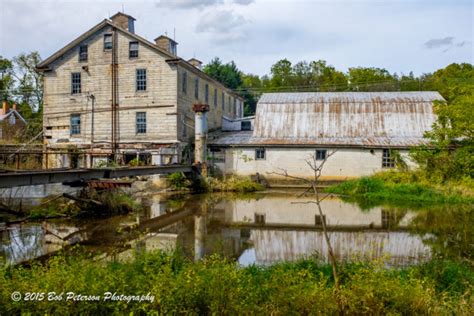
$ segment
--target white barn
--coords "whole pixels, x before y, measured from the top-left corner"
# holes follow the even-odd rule
[[[427,142],[423,137],[424,133],[429,130],[436,119],[433,109],[434,101],[443,99],[438,92],[327,92],[323,93],[271,93],[263,94],[258,103],[251,131],[223,131],[210,135],[209,143],[216,167],[226,174],[251,175],[259,174],[268,178],[279,177],[273,173],[283,170],[296,177],[311,177],[312,171],[305,161],[314,157],[322,160],[330,153],[335,152],[326,161],[322,176],[325,180],[340,180],[368,175],[386,168],[394,168],[394,150],[397,150],[409,166],[415,166],[408,158],[409,149]]]

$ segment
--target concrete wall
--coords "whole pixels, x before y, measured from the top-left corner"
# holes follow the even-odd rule
[[[312,169],[307,165],[306,160],[310,159],[315,153],[316,148],[282,148],[266,147],[265,160],[255,160],[255,148],[227,148],[225,154],[224,173],[233,173],[246,176],[253,175],[257,173],[268,178],[284,178],[280,176],[272,173],[286,171],[292,176],[308,178],[312,176]],[[373,149],[372,153],[370,149],[344,148],[339,148],[326,162],[322,174],[322,179],[342,180],[348,178],[369,175],[382,170],[382,149]],[[401,150],[400,153],[409,166],[414,167],[414,163],[409,160],[408,154],[408,150]],[[334,148],[320,148],[327,149],[328,153],[334,150]]]

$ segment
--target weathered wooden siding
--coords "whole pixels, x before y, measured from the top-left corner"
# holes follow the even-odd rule
[[[194,135],[194,130],[189,126],[194,126],[194,114],[192,110],[192,104],[200,103],[204,104],[205,103],[209,104],[211,110],[207,113],[208,117],[208,127],[210,130],[220,128],[222,125],[222,115],[233,117],[239,112],[234,107],[234,96],[229,94],[227,90],[207,79],[203,76],[199,76],[195,73],[181,66],[178,66],[178,109],[180,126],[178,135],[181,141],[186,141],[189,137]],[[199,77],[199,97],[195,99],[195,79]],[[187,82],[186,93],[183,92],[183,73],[187,72]],[[205,99],[205,86],[207,83],[209,87],[209,98],[207,103]],[[214,103],[214,88],[217,88],[217,104]],[[224,109],[222,109],[222,93],[224,90],[224,100],[225,102]],[[182,123],[186,121],[186,125]],[[231,101],[229,102],[229,95]],[[186,128],[186,131],[182,130]]]
[[[44,123],[46,130],[47,142],[52,145],[59,139],[68,139],[70,144],[85,145],[90,144],[91,132],[91,115],[92,103],[87,98],[88,93],[95,95],[94,132],[94,142],[108,144],[111,140],[111,63],[112,53],[103,51],[103,34],[108,33],[112,30],[108,26],[87,39],[83,43],[88,45],[88,62],[78,62],[78,47],[69,51],[63,57],[52,64],[52,71],[45,73]],[[139,57],[130,59],[128,55],[129,51],[129,42],[135,40],[122,32],[118,32],[117,40],[118,50],[118,81],[119,109],[124,109],[119,111],[119,143],[138,142],[168,143],[177,141],[177,119],[176,115],[177,101],[177,76],[176,67],[166,63],[166,57],[154,50],[144,45],[139,44]],[[137,136],[135,128],[135,112],[147,112],[147,134]],[[147,72],[147,91],[136,91],[136,69],[145,68]],[[70,133],[70,115],[74,113],[81,114],[81,134],[73,137]],[[81,72],[81,94],[71,95],[71,72]],[[88,71],[84,70],[82,66],[88,66]]]

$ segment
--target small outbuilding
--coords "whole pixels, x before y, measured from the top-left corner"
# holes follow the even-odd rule
[[[311,177],[313,173],[306,161],[314,159],[321,161],[326,160],[322,176],[327,180],[337,180],[368,175],[381,170],[395,167],[395,158],[400,158],[409,166],[415,166],[408,157],[409,149],[427,143],[423,133],[430,130],[436,118],[433,108],[434,102],[443,100],[439,92],[325,92],[323,93],[267,93],[262,95],[257,105],[256,112],[251,131],[221,131],[210,135],[209,140],[210,149],[215,160],[215,166],[225,174],[252,175],[259,174],[268,178],[277,177],[283,170],[296,177]]]

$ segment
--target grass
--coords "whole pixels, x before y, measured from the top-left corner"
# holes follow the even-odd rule
[[[221,179],[214,178],[210,178],[209,183],[209,190],[212,192],[233,192],[244,193],[260,191],[265,190],[263,185],[251,180],[249,177],[242,177],[233,175],[229,177]]]
[[[243,268],[234,262],[217,256],[212,256],[196,263],[191,262],[178,253],[168,254],[161,252],[139,254],[130,262],[95,261],[90,258],[78,256],[58,256],[43,265],[37,264],[28,268],[16,266],[0,269],[0,314],[34,313],[39,314],[105,314],[142,313],[153,310],[160,314],[272,314],[276,315],[293,314],[337,314],[338,310],[330,266],[310,260],[277,264],[269,267],[251,266]],[[342,266],[340,300],[344,314],[468,314],[473,302],[472,287],[474,276],[472,268],[464,264],[447,261],[433,261],[423,265],[401,269],[385,269],[377,263],[367,264],[347,264]],[[84,295],[101,295],[108,291],[126,295],[145,295],[149,293],[154,297],[154,301],[136,302],[105,301],[98,302],[62,301],[25,301],[13,302],[10,295],[15,291],[26,293],[71,292]]]
[[[443,185],[431,183],[424,177],[422,173],[397,171],[380,172],[375,175],[347,181],[335,186],[326,189],[327,192],[341,195],[345,200],[357,202],[362,206],[369,206],[387,202],[401,206],[412,206],[445,203],[453,204],[464,203],[474,203],[474,194],[470,184],[460,183],[447,183]]]

